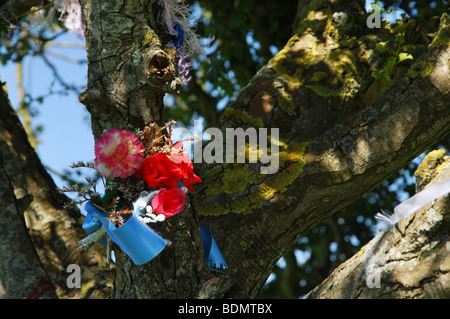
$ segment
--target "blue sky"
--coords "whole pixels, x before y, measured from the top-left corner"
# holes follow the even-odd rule
[[[79,102],[76,94],[71,93],[67,95],[56,94],[45,98],[42,104],[33,104],[38,113],[33,119],[33,126],[43,125],[44,131],[38,136],[41,141],[37,147],[38,153],[44,165],[59,171],[67,169],[69,165],[75,161],[92,161],[94,157],[94,142],[90,127],[89,115],[84,106]],[[40,57],[26,57],[23,62],[23,84],[25,92],[34,97],[40,96],[47,93],[51,87],[51,83],[54,79],[52,72]],[[87,74],[87,64],[75,64],[50,56],[49,60],[55,63],[61,75],[68,84],[85,85]],[[0,77],[2,81],[6,82],[10,101],[14,108],[18,108],[17,72],[15,64],[10,62],[5,66],[0,66]],[[52,51],[66,55],[76,59],[86,59],[86,51],[82,49],[59,48],[51,47]],[[57,42],[83,44],[85,40],[77,38],[73,33],[67,33],[57,39]],[[52,174],[57,184],[61,186],[62,181],[57,175]],[[52,89],[58,90],[62,87],[55,84]]]

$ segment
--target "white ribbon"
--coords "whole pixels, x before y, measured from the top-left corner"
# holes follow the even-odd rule
[[[450,192],[450,178],[442,182],[426,188],[405,201],[394,208],[394,213],[390,216],[382,211],[383,214],[379,213],[375,214],[375,218],[387,225],[394,225],[403,218],[411,214],[419,209],[428,203]]]

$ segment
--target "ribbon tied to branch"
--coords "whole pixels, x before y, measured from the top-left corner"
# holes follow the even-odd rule
[[[394,208],[394,213],[390,216],[384,212],[375,214],[375,218],[381,222],[389,226],[395,224],[403,218],[413,213],[430,202],[440,197],[445,195],[450,192],[450,178],[444,181],[434,185],[430,186],[419,192],[414,195]]]
[[[147,225],[135,210],[124,224],[117,228],[109,219],[107,214],[97,209],[91,201],[87,201],[80,207],[82,215],[86,216],[82,228],[90,235],[102,227],[103,227],[109,237],[115,243],[129,256],[136,265],[141,265],[147,263],[161,253],[167,245],[167,241]],[[227,269],[228,267],[211,233],[207,228],[200,226],[200,230],[202,238],[204,251],[204,259],[210,269],[214,271],[222,271]],[[99,243],[106,247],[107,245],[105,236],[99,239]]]

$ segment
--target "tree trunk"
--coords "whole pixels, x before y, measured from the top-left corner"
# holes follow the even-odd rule
[[[5,298],[25,298],[42,279],[46,278],[54,283],[57,287],[56,293],[62,298],[82,297],[80,290],[69,289],[66,284],[68,274],[66,270],[69,264],[87,265],[81,279],[81,284],[95,283],[95,277],[102,276],[102,270],[95,267],[96,263],[102,267],[105,263],[104,250],[98,243],[88,252],[77,250],[77,242],[87,235],[81,228],[82,220],[78,211],[63,212],[63,207],[69,200],[66,196],[59,194],[53,181],[42,165],[34,150],[29,143],[25,132],[7,97],[3,84],[0,93],[0,172],[1,178],[0,219],[1,223],[0,250],[0,280],[3,284]],[[56,297],[55,290],[46,290],[41,298]],[[96,294],[106,296],[99,289]]]
[[[137,128],[141,129],[151,124],[162,126],[163,98],[165,93],[176,93],[180,88],[181,82],[175,75],[174,52],[164,48],[156,32],[156,5],[147,0],[145,5],[138,1],[119,1],[100,4],[96,1],[82,1],[86,30],[86,43],[89,63],[87,91],[80,95],[80,101],[86,105],[91,114],[93,134],[96,139],[107,129],[115,128],[131,130]],[[162,225],[153,227],[167,240],[173,243],[157,259],[142,266],[135,266],[129,258],[117,254],[117,275],[113,294],[115,298],[195,298],[202,283],[211,278],[206,266],[199,256],[203,256],[199,225],[195,215],[188,211],[177,215]]]
[[[404,218],[397,224],[390,227],[381,232],[372,240],[362,248],[360,252],[341,265],[322,283],[307,295],[307,299],[328,298],[334,299],[349,298],[357,298],[374,299],[385,298],[408,299],[413,298],[448,299],[450,295],[450,202],[448,194],[426,205],[416,212]],[[417,185],[417,191],[448,179],[450,175],[450,162],[448,156],[444,157],[444,152],[437,151],[429,154],[424,160],[417,172],[431,172],[432,179],[428,179],[424,188],[423,180],[425,176],[421,173],[416,173]]]
[[[10,167],[11,163],[11,156],[18,156],[12,152],[11,145],[5,143],[5,135],[8,134],[5,120],[9,115],[13,115],[14,111],[8,107],[9,102],[6,98],[3,85],[0,94],[0,112],[1,134],[2,140],[0,146],[0,178],[3,182],[0,188],[0,225],[2,232],[0,239],[0,298],[26,298],[25,291],[31,292],[41,279],[47,277],[46,273],[36,252],[26,228],[23,214],[29,205],[33,200],[33,196],[29,194],[24,194],[17,196],[14,191],[14,179],[12,174],[21,175],[24,173],[15,171]],[[56,294],[54,290],[48,290],[41,296],[44,298],[55,298]],[[21,131],[22,135],[26,137],[25,132]]]
[[[115,287],[113,293],[114,298],[191,298],[256,297],[276,262],[296,240],[325,219],[335,214],[388,177],[436,142],[448,134],[450,126],[449,84],[448,77],[450,53],[450,18],[444,14],[435,38],[410,68],[395,68],[395,81],[374,80],[371,75],[375,63],[372,56],[374,44],[385,36],[386,30],[368,30],[358,24],[363,13],[364,1],[301,1],[295,27],[295,34],[283,49],[263,67],[225,110],[220,122],[222,132],[228,128],[269,128],[280,129],[279,148],[279,170],[273,174],[260,174],[261,163],[224,163],[202,164],[196,168],[204,181],[196,193],[189,195],[189,203],[184,211],[153,228],[172,243],[156,258],[144,265],[136,266],[128,257],[117,254]],[[96,140],[105,129],[117,128],[130,130],[151,124],[162,125],[164,93],[177,93],[180,83],[175,74],[173,52],[164,48],[160,40],[162,34],[155,22],[159,7],[150,1],[122,0],[103,2],[84,0],[82,4],[89,67],[87,90],[79,97],[91,114],[93,135]],[[209,227],[230,269],[221,273],[212,273],[204,263],[199,224]],[[333,12],[347,12],[348,22],[342,26],[333,19]],[[48,182],[39,181],[37,189],[45,190]],[[443,248],[423,246],[426,253]],[[355,290],[353,296],[364,296],[363,290]],[[56,243],[50,238],[46,238],[45,245]],[[53,208],[45,207],[50,217]],[[389,277],[402,280],[401,275]],[[47,191],[53,195],[53,186]]]

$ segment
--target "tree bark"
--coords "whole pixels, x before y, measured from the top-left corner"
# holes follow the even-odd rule
[[[115,128],[132,130],[154,124],[158,127],[162,126],[163,98],[165,93],[175,93],[180,90],[181,82],[175,75],[174,51],[165,48],[157,34],[156,18],[158,6],[150,1],[118,1],[99,4],[95,1],[82,1],[84,18],[86,27],[86,43],[89,65],[87,90],[80,95],[80,101],[85,104],[91,114],[93,134],[96,139],[107,129]],[[129,258],[117,254],[117,274],[113,293],[115,298],[194,298],[198,293],[200,284],[211,278],[206,266],[199,256],[203,256],[198,221],[192,213],[186,212],[177,215],[162,225],[154,227],[164,238],[173,243],[157,259],[142,266],[135,266]]]
[[[447,135],[449,131],[449,81],[444,79],[448,74],[449,45],[431,46],[417,63],[434,66],[431,73],[410,77],[404,74],[379,98],[346,121],[335,123],[339,119],[333,112],[328,110],[328,99],[313,97],[311,91],[301,85],[293,89],[288,84],[280,86],[278,59],[282,56],[286,57],[285,64],[293,63],[307,46],[305,38],[311,38],[310,33],[302,37],[291,40],[287,47],[256,75],[252,82],[237,98],[223,127],[246,126],[245,117],[249,114],[261,114],[266,126],[276,127],[277,115],[279,123],[290,121],[292,125],[286,128],[286,148],[280,152],[280,158],[287,158],[277,174],[259,179],[251,174],[238,179],[251,169],[226,167],[220,170],[208,169],[206,186],[194,197],[194,209],[199,216],[201,223],[209,227],[221,245],[230,268],[228,275],[252,297],[256,296],[273,266],[289,246],[313,227],[340,210],[380,183],[392,173],[404,166],[434,143]],[[289,92],[293,101],[293,114],[286,114],[282,118],[279,102],[284,92]],[[441,30],[435,43],[439,43],[439,36],[448,36],[448,16],[443,16]],[[246,186],[233,193],[221,185],[227,185],[228,175],[232,178],[234,190],[237,183]],[[327,122],[310,122],[314,118],[319,119],[323,116]],[[329,54],[323,53],[322,57],[325,61]],[[317,109],[323,111],[318,116]]]
[[[207,297],[255,297],[280,257],[298,238],[320,222],[336,213],[402,167],[448,133],[450,125],[448,66],[450,52],[448,43],[449,17],[444,16],[435,40],[413,67],[390,84],[383,94],[375,94],[367,56],[363,55],[367,42],[350,41],[358,29],[355,25],[364,9],[357,0],[348,8],[349,26],[339,33],[332,19],[332,12],[343,7],[341,2],[320,1],[299,6],[298,32],[288,43],[253,79],[224,112],[221,129],[237,127],[280,128],[280,169],[273,175],[258,174],[261,164],[223,164],[202,165],[203,187],[191,197],[192,203],[181,213],[155,228],[173,244],[150,263],[136,267],[127,257],[119,258],[114,296],[118,298],[193,298],[220,282],[220,287]],[[162,78],[151,73],[150,59],[163,49],[154,22],[157,8],[148,3],[144,5],[125,0],[101,4],[91,1],[83,1],[89,69],[88,74],[88,90],[79,97],[91,112],[94,137],[98,138],[104,129],[142,127],[154,122],[161,126],[163,93],[176,91],[178,81],[172,73]],[[204,262],[198,227],[200,222],[210,229],[219,244],[230,269],[221,274],[209,272]],[[170,55],[161,54],[161,58],[170,69],[174,62]]]
[[[28,194],[18,198],[14,192],[13,182],[10,176],[11,170],[8,166],[12,155],[10,148],[3,140],[5,133],[5,116],[14,114],[12,109],[5,107],[10,103],[6,100],[3,85],[0,94],[0,116],[2,141],[0,145],[0,179],[3,181],[0,187],[0,218],[0,227],[2,231],[0,238],[0,298],[26,298],[26,292],[32,293],[33,287],[37,285],[39,281],[47,276],[26,229],[23,213],[33,200],[33,196]],[[47,290],[42,297],[45,298],[55,298],[56,294],[54,290]]]
[[[95,139],[99,138],[103,131],[113,128],[126,129],[142,128],[151,123],[162,125],[163,99],[165,93],[174,93],[180,90],[181,84],[180,80],[175,76],[174,51],[164,49],[156,33],[155,20],[156,14],[150,1],[146,1],[145,5],[138,1],[113,1],[101,4],[94,1],[82,1],[84,23],[87,27],[85,33],[88,62],[88,77],[87,90],[80,95],[80,101],[87,106],[92,118],[92,128]]]
[[[101,246],[97,244],[88,252],[78,250],[76,243],[87,235],[81,228],[82,223],[81,214],[77,211],[72,210],[68,212],[63,211],[63,207],[69,200],[66,196],[59,194],[53,181],[44,168],[34,150],[29,143],[25,132],[7,97],[3,84],[0,93],[0,157],[1,191],[0,214],[1,225],[0,272],[0,279],[3,283],[5,298],[25,298],[44,277],[56,284],[56,292],[61,298],[82,297],[79,289],[72,290],[67,287],[66,281],[68,274],[66,270],[69,264],[85,265],[81,283],[85,284],[90,281],[95,282],[95,277],[101,275],[101,271],[97,271],[96,264],[104,267],[105,259]],[[54,290],[47,290],[41,298],[57,296]],[[98,290],[98,296],[102,295]]]
[[[307,299],[329,298],[334,299],[350,298],[365,299],[378,299],[383,298],[408,299],[413,298],[448,299],[450,295],[450,203],[448,194],[426,205],[416,212],[404,218],[394,225],[381,232],[354,256],[340,266],[322,283],[307,295]],[[450,178],[450,164],[448,156],[443,156],[444,152],[430,152],[418,170],[432,172],[434,176],[423,184],[423,174],[416,173],[418,191]]]

